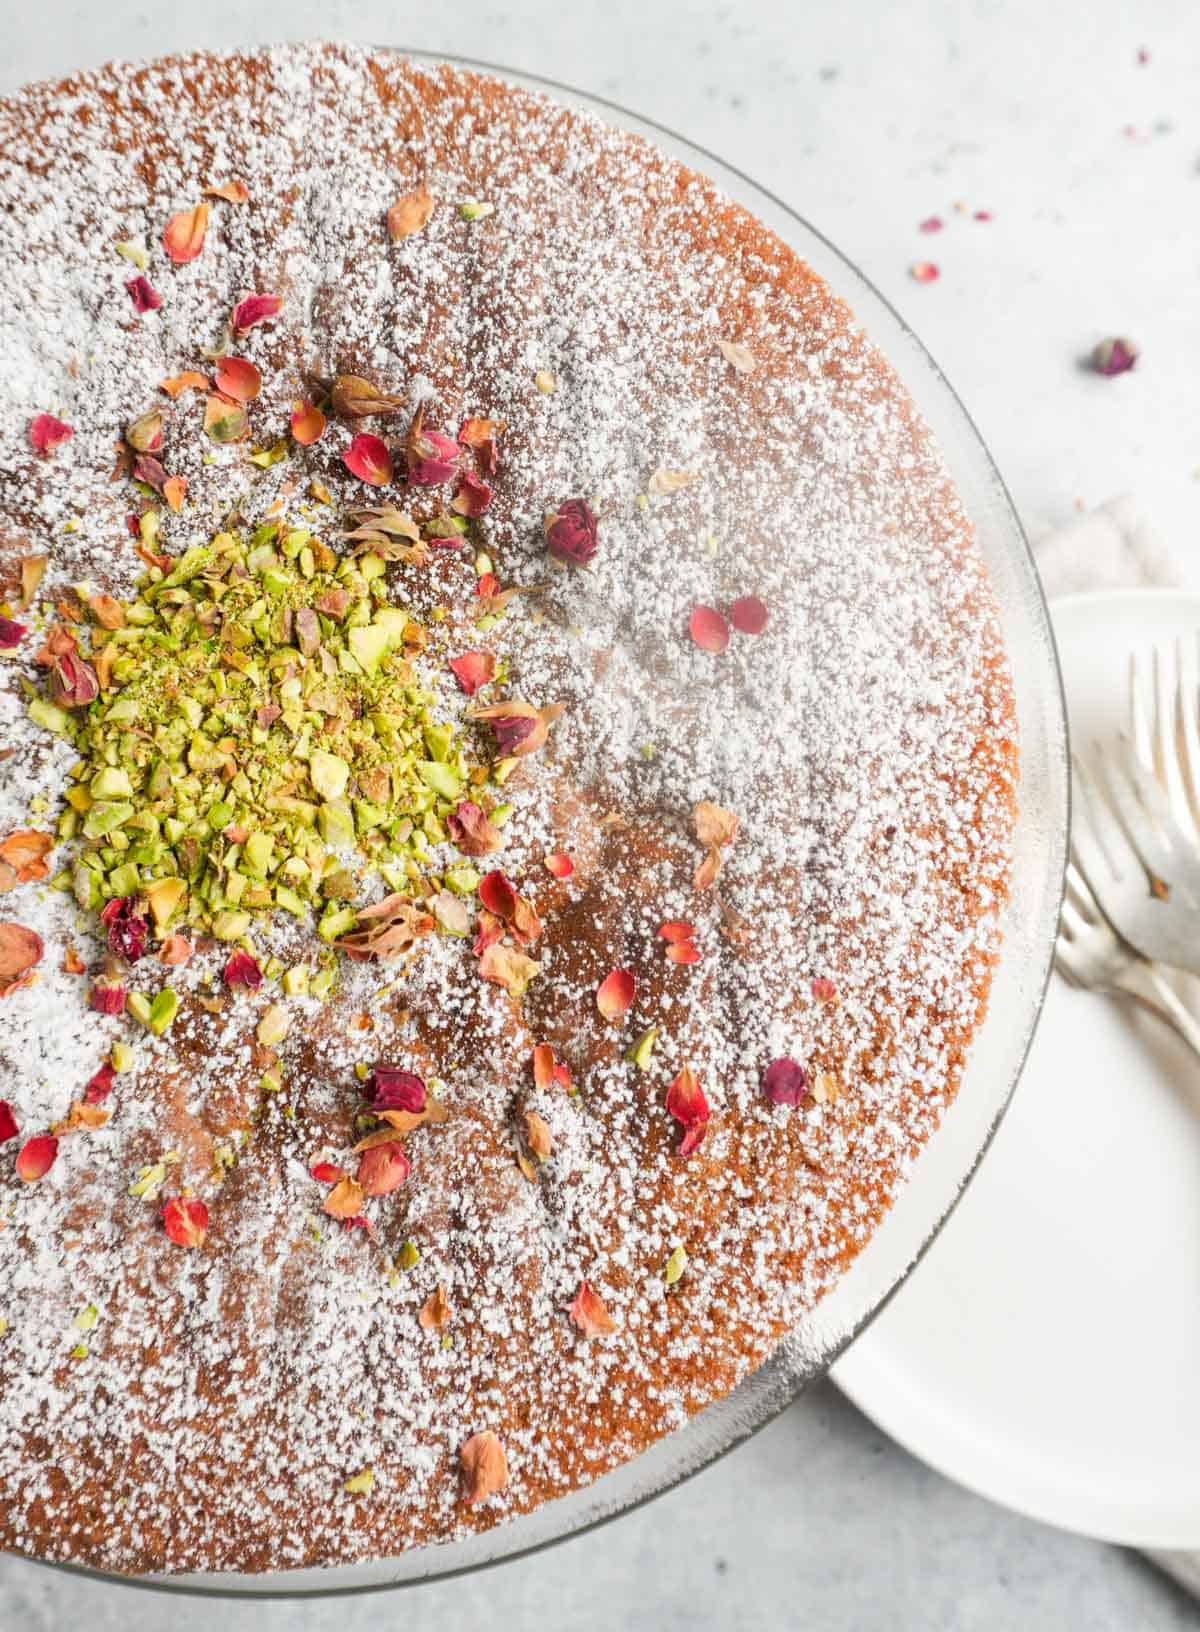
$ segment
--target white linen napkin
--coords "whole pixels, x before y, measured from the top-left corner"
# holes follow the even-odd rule
[[[1029,527],[1030,540],[1050,606],[1052,622],[1055,597],[1087,590],[1136,587],[1169,587],[1183,584],[1189,576],[1178,558],[1150,530],[1128,496],[1113,499],[1061,529]],[[1146,1556],[1196,1596],[1200,1598],[1200,1552],[1147,1550]]]

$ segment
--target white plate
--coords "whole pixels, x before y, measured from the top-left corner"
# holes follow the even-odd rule
[[[1071,989],[1056,973],[1018,1092],[982,1167],[921,1264],[831,1373],[850,1398],[894,1439],[935,1468],[981,1494],[1037,1519],[1116,1542],[1159,1548],[1200,1548],[1200,1065],[1158,1019],[1117,1001]],[[1128,659],[1134,649],[1200,631],[1200,594],[1132,590],[1071,596],[1052,606],[1074,742],[1108,734],[1125,720]]]

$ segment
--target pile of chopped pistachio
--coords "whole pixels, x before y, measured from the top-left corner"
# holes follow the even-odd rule
[[[316,910],[321,937],[331,941],[353,925],[356,871],[377,870],[392,891],[420,894],[428,849],[447,838],[442,822],[470,783],[487,780],[487,770],[469,764],[452,725],[432,721],[433,695],[420,685],[411,661],[428,641],[428,631],[388,600],[382,554],[339,557],[308,531],[269,522],[245,540],[228,531],[144,576],[132,603],[105,602],[89,655],[99,692],[88,706],[70,708],[39,694],[30,703],[31,717],[72,741],[80,752],[58,831],[60,840],[81,840],[72,875],[79,905],[96,910],[113,897],[144,896],[158,931],[190,925],[231,941],[245,935],[255,914],[283,909],[301,918]]]

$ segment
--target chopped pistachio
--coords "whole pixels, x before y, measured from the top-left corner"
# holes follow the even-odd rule
[[[110,1054],[110,1062],[114,1071],[119,1074],[124,1074],[132,1070],[135,1060],[134,1050],[129,1044],[122,1042],[114,1042]]]
[[[74,1318],[73,1325],[79,1330],[85,1332],[93,1330],[97,1326],[99,1318],[99,1311],[95,1303],[88,1303]]]
[[[372,1467],[366,1467],[362,1471],[346,1481],[344,1487],[346,1493],[353,1495],[368,1494],[372,1491],[374,1483],[374,1473]]]
[[[640,1071],[645,1071],[649,1068],[658,1033],[658,1026],[652,1026],[644,1031],[625,1057],[628,1063],[636,1065]]]
[[[126,1007],[131,1016],[144,1025],[149,1025],[152,1011],[151,1001],[145,994],[139,991],[129,992],[126,999]]]
[[[663,1273],[663,1278],[667,1287],[676,1284],[682,1277],[687,1267],[688,1261],[688,1255],[684,1246],[680,1245],[675,1248],[669,1256],[664,1266]]]
[[[461,202],[458,206],[458,212],[461,218],[468,222],[475,222],[489,217],[495,213],[495,204],[490,202],[483,202],[471,198]]]
[[[264,1012],[260,1019],[256,1032],[257,1041],[264,1047],[274,1046],[286,1037],[290,1028],[291,1017],[288,1011],[278,1004],[272,1004]]]
[[[407,1240],[402,1247],[396,1258],[397,1267],[404,1271],[409,1271],[415,1267],[419,1260],[420,1256],[419,1250],[413,1241]]]
[[[168,987],[162,989],[153,1000],[146,1023],[151,1031],[157,1036],[161,1036],[172,1024],[178,1012],[178,996],[172,988]]]

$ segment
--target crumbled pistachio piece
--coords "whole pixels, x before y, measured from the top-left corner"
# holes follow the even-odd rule
[[[627,1053],[626,1058],[627,1062],[635,1065],[643,1072],[649,1069],[658,1034],[658,1026],[652,1026],[643,1032]]]
[[[403,1245],[396,1257],[396,1263],[398,1268],[404,1271],[411,1271],[419,1261],[420,1255],[419,1250],[413,1241],[407,1240]]]
[[[178,996],[172,988],[168,987],[162,989],[153,1000],[146,1023],[149,1029],[157,1036],[161,1036],[172,1024],[178,1012]]]
[[[458,207],[458,213],[463,220],[473,222],[485,219],[495,213],[495,203],[478,201],[472,198],[461,202]]]
[[[99,1309],[94,1303],[88,1303],[74,1318],[73,1324],[79,1330],[85,1332],[93,1330],[97,1326],[99,1318]]]
[[[680,1244],[672,1252],[666,1261],[663,1271],[663,1278],[667,1286],[672,1286],[680,1280],[686,1270],[688,1262],[688,1255],[686,1249]]]
[[[256,1039],[263,1047],[270,1047],[284,1040],[288,1033],[291,1023],[291,1015],[282,1005],[272,1004],[265,1010],[260,1019],[256,1031]]]
[[[353,1495],[363,1495],[368,1494],[372,1491],[374,1483],[374,1471],[369,1466],[345,1482],[344,1488],[347,1493]]]
[[[133,1049],[129,1044],[118,1041],[113,1044],[110,1053],[110,1062],[114,1071],[119,1074],[124,1074],[132,1070],[135,1062],[135,1054]]]

